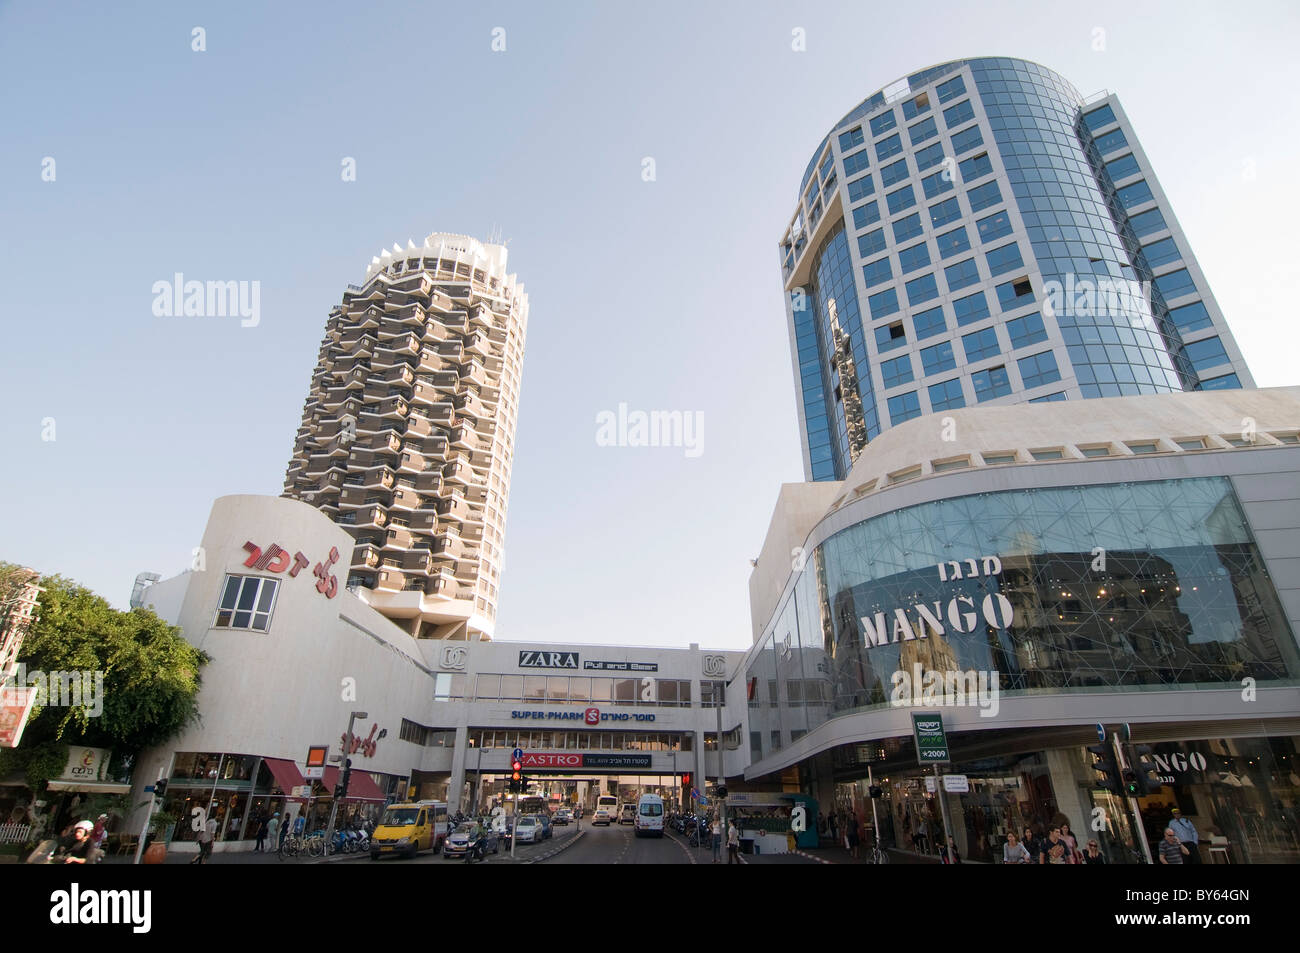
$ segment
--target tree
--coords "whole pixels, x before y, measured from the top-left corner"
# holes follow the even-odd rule
[[[26,772],[28,785],[37,790],[63,767],[66,744],[113,748],[116,753],[133,755],[140,750],[164,742],[198,717],[197,698],[201,668],[210,658],[184,640],[178,630],[147,609],[115,610],[102,598],[65,577],[53,576],[40,579],[39,620],[30,626],[18,657],[29,671],[103,673],[102,712],[96,718],[89,707],[41,706],[32,711],[19,749],[0,749],[0,775],[17,768]],[[14,568],[0,563],[0,580]]]

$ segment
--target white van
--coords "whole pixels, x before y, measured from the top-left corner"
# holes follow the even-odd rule
[[[664,837],[664,803],[661,797],[655,794],[644,794],[639,799],[636,806],[635,825],[635,833],[638,837],[642,835]]]

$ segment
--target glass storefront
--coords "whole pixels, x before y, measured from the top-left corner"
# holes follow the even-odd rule
[[[896,672],[911,673],[919,663],[925,671],[990,673],[1001,693],[1045,693],[1119,687],[1148,690],[1235,685],[1248,676],[1263,683],[1300,677],[1295,640],[1237,498],[1225,477],[979,493],[901,509],[848,527],[818,546],[765,636],[747,671],[752,756],[767,757],[838,714],[889,705]]]

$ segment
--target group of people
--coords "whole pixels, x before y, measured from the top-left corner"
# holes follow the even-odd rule
[[[1025,826],[1021,836],[1009,831],[1003,850],[1003,864],[1106,864],[1106,859],[1095,839],[1089,839],[1082,849],[1066,820],[1049,828],[1044,836],[1036,835],[1031,827]]]
[[[728,855],[727,864],[740,863],[740,845],[739,826],[735,820],[730,820],[727,825],[728,829],[725,837]],[[712,863],[720,863],[723,840],[721,822],[719,817],[715,815],[710,825],[712,852]]]

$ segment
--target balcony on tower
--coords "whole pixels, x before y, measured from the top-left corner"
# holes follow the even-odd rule
[[[379,548],[370,542],[357,545],[354,549],[350,566],[353,571],[365,568],[376,568],[380,562],[380,553]]]
[[[382,506],[374,505],[355,511],[355,524],[358,528],[381,529],[387,525],[388,518]]]
[[[392,433],[381,433],[370,439],[369,443],[361,444],[366,449],[378,452],[387,452],[396,453],[401,451],[403,445],[402,440]]]
[[[488,374],[484,365],[480,360],[474,359],[460,366],[460,378],[463,384],[472,384],[482,387],[488,386]]]

